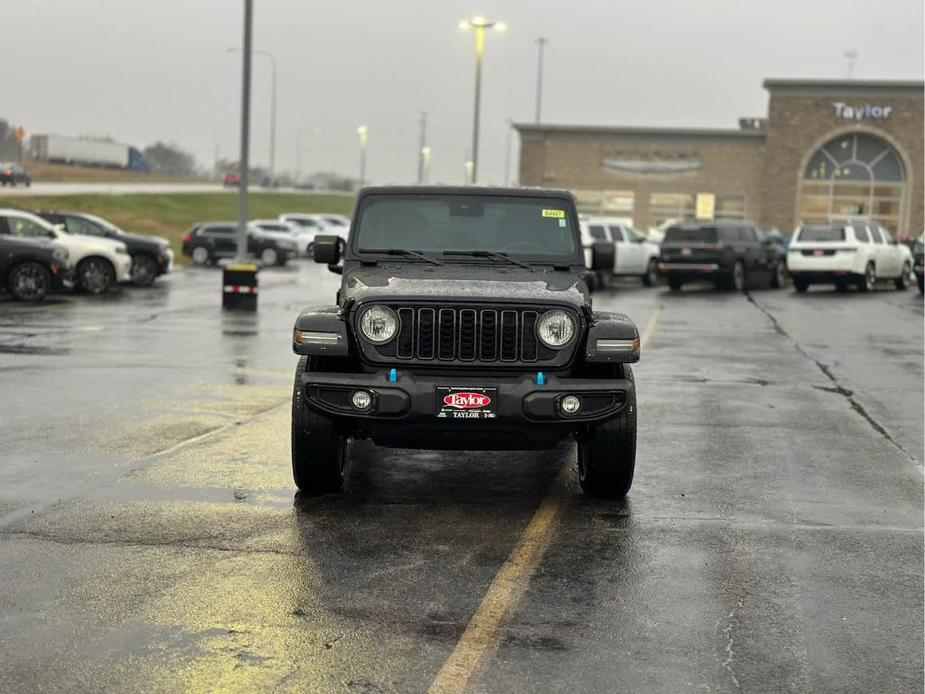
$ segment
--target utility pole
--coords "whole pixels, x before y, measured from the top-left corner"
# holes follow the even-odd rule
[[[538,47],[538,61],[537,78],[536,95],[535,120],[536,124],[541,122],[542,93],[543,79],[543,74],[544,52],[545,47],[549,42],[547,38],[541,37],[535,41]]]
[[[418,145],[418,169],[417,182],[421,186],[424,182],[425,159],[426,139],[427,112],[422,110],[420,114],[419,147]]]
[[[244,25],[242,57],[242,92],[241,115],[240,150],[239,211],[236,257],[237,262],[245,262],[247,255],[248,191],[249,175],[249,144],[251,81],[252,43],[253,0],[244,0]]]
[[[506,27],[503,22],[488,21],[481,15],[459,23],[460,28],[465,30],[470,29],[474,30],[476,53],[475,88],[471,158],[466,164],[467,176],[471,184],[476,183],[478,174],[479,136],[482,69],[486,31],[492,30],[499,31],[504,31]]]

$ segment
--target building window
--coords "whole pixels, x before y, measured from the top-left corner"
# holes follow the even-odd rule
[[[651,193],[649,201],[649,228],[657,228],[668,222],[693,218],[695,210],[695,196],[691,194],[677,193]]]
[[[579,213],[596,215],[622,217],[632,221],[634,209],[634,195],[632,191],[572,190],[576,198],[576,205]]]
[[[833,217],[851,215],[867,217],[896,233],[901,226],[906,192],[906,178],[902,161],[891,145],[881,138],[867,133],[853,133],[835,138],[818,150],[810,159],[803,173],[798,212],[800,221],[806,223],[825,223]]]
[[[716,199],[714,215],[715,219],[745,219],[745,196],[740,196],[718,195]]]

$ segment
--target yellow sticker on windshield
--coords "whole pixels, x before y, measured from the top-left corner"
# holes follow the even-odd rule
[[[547,209],[542,209],[542,217],[547,218],[565,219],[565,210]]]

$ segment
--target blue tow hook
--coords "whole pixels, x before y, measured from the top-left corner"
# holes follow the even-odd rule
[[[536,384],[541,386],[545,384],[545,377],[544,373],[540,371],[541,372],[537,372],[536,380]]]
[[[397,372],[396,368],[391,368],[389,372],[389,377],[388,375],[389,382],[393,383],[397,382]]]

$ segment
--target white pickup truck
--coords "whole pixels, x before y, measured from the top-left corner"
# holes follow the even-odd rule
[[[581,236],[585,254],[586,264],[591,267],[591,248],[594,243],[611,242],[615,245],[615,258],[612,276],[624,276],[639,277],[646,286],[652,286],[656,283],[660,248],[658,244],[648,240],[633,228],[629,220],[618,218],[588,218],[580,220]],[[611,276],[597,277],[601,284],[606,285]]]

